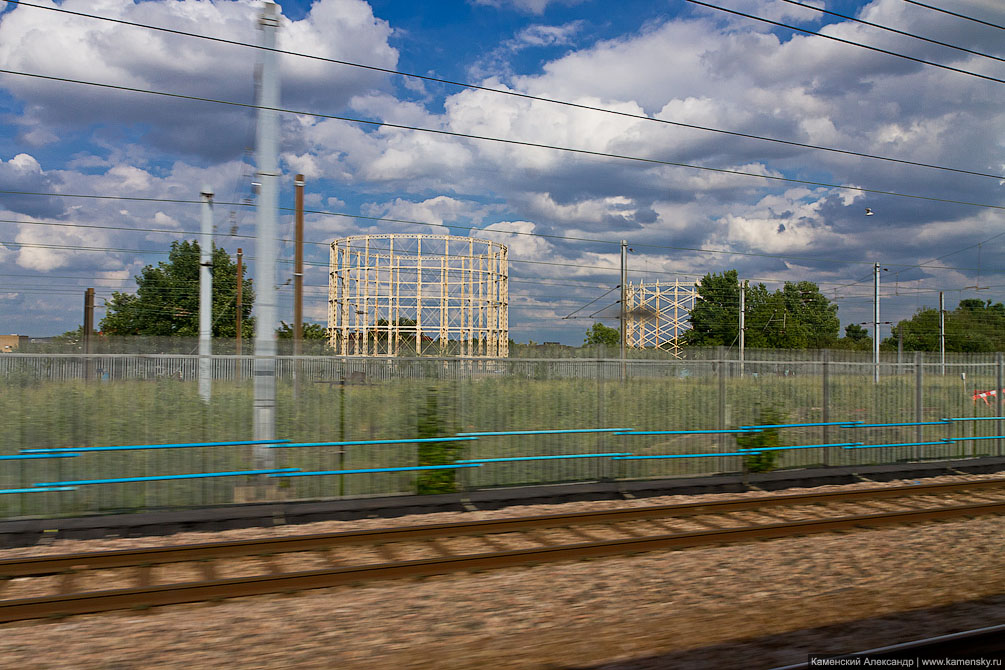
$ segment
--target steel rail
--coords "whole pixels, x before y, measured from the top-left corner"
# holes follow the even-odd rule
[[[616,523],[639,520],[677,518],[755,510],[768,507],[824,504],[840,502],[864,502],[892,498],[943,495],[970,490],[1005,488],[1005,479],[986,480],[928,485],[912,485],[850,491],[784,495],[759,498],[737,498],[713,502],[677,504],[475,521],[467,521],[328,533],[298,535],[288,537],[201,543],[174,546],[90,552],[76,554],[19,558],[0,560],[0,578],[54,575],[81,569],[102,569],[226,558],[322,550],[340,546],[425,540],[453,536],[516,532],[537,528]]]
[[[705,530],[532,548],[374,564],[361,566],[304,571],[98,591],[0,601],[0,623],[114,610],[208,601],[244,596],[294,592],[362,582],[437,575],[461,571],[474,571],[548,562],[582,559],[720,544],[736,543],[891,525],[1005,513],[1005,501],[930,509],[867,514],[825,519],[756,525],[744,528]]]

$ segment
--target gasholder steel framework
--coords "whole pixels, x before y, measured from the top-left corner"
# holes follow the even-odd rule
[[[690,328],[689,319],[690,311],[694,306],[697,293],[694,283],[683,282],[677,277],[672,283],[629,283],[626,292],[626,343],[629,348],[648,349],[660,348],[669,351],[676,358],[683,358],[682,336]]]
[[[330,343],[337,355],[388,356],[455,355],[469,357],[504,357],[508,355],[508,247],[497,242],[469,237],[425,234],[373,234],[352,236],[334,240],[331,244],[328,333]]]

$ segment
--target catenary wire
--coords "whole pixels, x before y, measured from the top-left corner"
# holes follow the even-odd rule
[[[927,65],[994,82],[1005,84],[1005,80],[945,65],[880,48],[798,27],[715,5],[699,0],[684,0],[690,3],[761,22],[837,42],[912,61],[920,64]]]
[[[4,241],[0,240],[0,244],[14,248],[22,247],[35,248],[60,249],[70,251],[83,251],[113,253],[140,253],[164,255],[171,252],[162,250],[127,249],[108,247],[95,247],[83,245],[69,245],[34,243]],[[510,263],[559,267],[569,267],[588,270],[597,270],[614,273],[620,271],[620,267],[595,265],[583,263],[568,263],[552,261],[539,261],[523,259],[509,259]],[[694,273],[654,270],[649,269],[645,273],[679,277],[694,276]],[[931,269],[943,269],[959,271],[973,271],[977,268],[960,268],[948,266],[924,266]],[[771,279],[750,277],[745,279],[752,281],[767,281],[771,283],[791,282],[791,279]],[[304,264],[310,266],[328,268],[328,263],[305,261]],[[278,259],[278,262],[288,265],[294,261],[288,259]],[[255,256],[245,255],[248,261],[256,260]],[[813,282],[818,285],[826,285],[835,282]],[[841,283],[843,287],[854,285]],[[903,267],[917,267],[910,264]],[[433,257],[441,255],[433,253]]]
[[[81,287],[73,286],[61,286],[43,287],[0,284],[0,290],[31,293],[47,293],[65,295],[78,295]],[[188,288],[159,288],[145,287],[144,292],[152,296],[168,298],[186,296],[194,298],[198,295],[198,287]],[[538,300],[545,299],[576,303],[579,299],[567,295],[533,294],[535,295],[514,295],[510,299],[529,300]],[[859,296],[846,296],[827,300],[832,303],[872,302],[872,294]],[[917,292],[921,294],[952,293],[965,293],[969,291],[964,287],[947,287],[939,291],[932,289]],[[320,289],[305,295],[316,299],[327,297],[327,287],[316,285],[304,288]],[[133,294],[127,291],[119,291],[112,287],[97,287],[96,295]],[[880,293],[880,299],[891,300],[902,296],[893,293]],[[716,293],[705,290],[702,294],[716,298]],[[1000,288],[1004,286],[999,284],[987,288]],[[735,297],[734,293],[728,293],[729,297]],[[617,304],[617,300],[610,304]]]
[[[28,3],[17,0],[3,0],[8,3],[53,11],[99,20],[242,47],[250,48],[340,65],[374,71],[464,88],[488,92],[568,107],[668,125],[768,142],[865,158],[997,179],[1005,178],[998,175],[889,157],[762,136],[664,119],[550,98],[504,89],[490,87],[401,71],[397,70],[275,48],[270,48],[250,43],[198,34],[169,28],[80,12]]]
[[[844,19],[879,29],[900,35],[910,37],[922,41],[974,55],[1005,62],[1005,58],[969,49],[918,35],[836,12],[795,0],[782,0],[783,2]]]
[[[581,311],[590,305],[595,303],[616,289],[620,288],[620,286],[615,286],[610,288],[598,297],[583,305],[569,314],[562,318],[567,319],[574,318],[576,317],[572,316]]]
[[[505,232],[509,234],[520,234],[516,232],[518,231],[499,231],[501,232]],[[423,225],[436,225],[434,224],[420,224]],[[456,226],[454,226],[447,226],[452,228]],[[724,252],[727,253],[731,253],[729,252]],[[169,231],[164,231],[167,232]],[[651,245],[654,246],[656,245]],[[958,252],[953,252],[956,253]]]
[[[566,287],[584,290],[599,289],[609,289],[608,292],[619,287],[611,288],[609,284],[600,284],[583,282],[570,284],[568,280],[554,281],[547,278],[539,277],[532,279],[524,279],[517,276],[510,276],[507,281],[511,283]],[[125,278],[110,278],[76,275],[42,275],[23,273],[7,273],[0,276],[18,279],[59,279],[92,282],[113,282],[122,283],[135,281],[135,277]],[[197,291],[198,280],[175,279],[175,284],[187,284],[188,288],[171,288],[157,287],[156,291]],[[772,284],[781,284],[794,281],[786,278],[745,277],[746,280]],[[303,288],[317,291],[328,290],[329,286],[325,284],[312,284],[306,283]],[[933,289],[909,287],[901,286],[901,290],[929,292]],[[129,287],[99,286],[98,290],[113,290]],[[818,286],[825,286],[839,282],[812,282]],[[678,273],[673,273],[679,276],[691,277]],[[999,288],[998,284],[989,288]],[[37,284],[32,284],[31,287],[37,287]],[[846,296],[852,298],[860,296]]]
[[[838,284],[836,288],[825,289],[833,292],[837,300],[837,293],[843,289],[851,286],[871,276],[867,274],[863,279],[849,283],[845,281],[826,281],[814,282],[819,286],[826,286],[830,284]],[[566,263],[565,266],[614,272],[617,268],[605,266],[591,265],[583,263]],[[794,281],[790,278],[766,277],[744,277],[749,280],[773,283],[780,283]],[[649,270],[650,273],[660,274],[677,277],[688,277],[696,274],[691,272],[669,271],[655,271]],[[517,283],[540,283],[541,279],[529,280],[520,279],[518,274],[509,279]],[[918,287],[901,286],[902,290],[916,292],[914,291],[931,292],[935,290]],[[976,268],[961,268],[949,266],[927,266],[936,269],[971,270]],[[108,247],[83,248],[74,247],[78,250],[85,250],[108,251]],[[554,264],[543,261],[514,260],[519,263]],[[308,265],[328,268],[328,264],[308,261]],[[184,234],[184,231],[166,231],[178,234]],[[289,264],[289,259],[280,259],[282,263]],[[159,251],[149,250],[148,253],[164,253]],[[248,256],[249,260],[253,260],[253,256]],[[119,281],[128,281],[128,279],[119,279]],[[590,287],[589,285],[575,287]]]
[[[596,238],[586,238],[519,231],[488,230],[476,227],[368,216],[318,210],[305,210],[305,213],[423,226],[439,226],[492,234],[519,235],[571,241],[617,245],[621,242]],[[633,247],[748,257],[775,258],[782,260],[874,265],[874,261],[819,257],[798,256],[752,252],[728,251],[695,247],[685,247],[632,242]],[[26,221],[0,219],[0,223],[59,226],[149,232],[182,235],[199,235],[198,231],[105,226],[90,224],[77,224],[66,222]],[[48,196],[124,200],[130,201],[202,204],[198,201],[148,198],[134,198],[126,196],[108,196],[84,194],[66,194],[0,190],[1,193]],[[953,269],[971,269],[918,264],[886,263],[891,267],[906,268]],[[305,241],[305,244],[328,247],[329,243]],[[245,203],[215,203],[222,205],[252,206]],[[237,235],[232,237],[255,239],[255,235]],[[277,238],[277,241],[289,242],[289,238]],[[982,242],[985,243],[1005,233],[1002,233]],[[293,211],[292,208],[279,208],[285,211]]]
[[[1005,26],[1000,25],[972,17],[927,4],[914,0],[903,0],[905,2],[959,18],[1002,30],[1005,30]]]
[[[953,287],[949,288],[944,288],[944,290],[953,291],[959,291],[962,293],[966,288],[958,288]],[[934,289],[924,290],[926,289],[915,289],[921,292],[934,293],[939,292]],[[894,296],[894,294],[882,293],[881,297],[887,299]],[[781,282],[790,280],[784,279],[773,279],[771,281]],[[594,316],[607,308],[605,307],[590,316]],[[599,268],[610,271],[614,271],[614,268]],[[524,307],[516,303],[513,306],[520,308],[524,308]],[[862,301],[866,301],[868,296],[864,296]],[[679,273],[663,273],[666,274],[674,274],[679,275]],[[843,299],[836,296],[834,300]],[[854,296],[848,296],[851,297],[851,301],[854,301]],[[544,296],[533,296],[536,298],[540,298]],[[573,301],[566,298],[566,302]],[[753,278],[754,280],[758,280],[757,278]],[[320,263],[314,263],[320,265]],[[582,266],[580,263],[578,266]],[[191,293],[193,291],[187,291]]]
[[[786,183],[792,183],[921,200],[996,209],[1005,209],[1003,205],[994,205],[860,187],[756,173],[724,168],[718,168],[671,161],[531,142],[392,123],[384,121],[374,121],[321,113],[302,111],[174,93],[32,73],[0,69],[0,73],[65,83],[70,83],[193,101],[203,102],[334,120],[445,136],[563,152],[594,157],[631,161],[645,164],[684,168],[767,180]]]

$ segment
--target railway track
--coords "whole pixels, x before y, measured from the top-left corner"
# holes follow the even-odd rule
[[[0,560],[0,623],[13,621],[214,600],[250,595],[291,592],[377,580],[429,576],[447,573],[731,543],[1005,513],[1005,478],[970,482],[735,499],[706,503],[639,507],[590,512],[401,527],[370,530]]]

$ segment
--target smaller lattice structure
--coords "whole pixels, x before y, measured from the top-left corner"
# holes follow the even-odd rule
[[[689,319],[690,310],[694,307],[697,291],[693,282],[684,282],[676,279],[671,283],[629,283],[626,294],[626,343],[628,347],[640,349],[661,349],[669,352],[676,358],[682,358],[683,334],[690,328]]]
[[[422,234],[376,234],[351,236],[331,242],[328,333],[330,344],[338,355],[395,356],[447,355],[470,357],[504,357],[508,355],[508,248],[494,241],[468,237]]]

